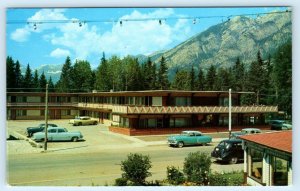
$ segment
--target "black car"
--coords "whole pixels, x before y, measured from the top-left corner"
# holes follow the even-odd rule
[[[244,158],[244,152],[242,148],[242,140],[238,139],[228,139],[220,142],[214,149],[211,154],[212,157],[217,159],[218,160],[227,162],[231,164],[236,164],[239,160],[243,160]]]
[[[45,127],[45,124],[40,124],[36,127],[28,127],[26,133],[28,137],[31,137],[34,133],[39,132],[40,132],[44,131]],[[57,125],[55,124],[48,124],[48,127],[57,127]]]

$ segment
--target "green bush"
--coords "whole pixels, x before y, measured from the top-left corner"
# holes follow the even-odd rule
[[[219,173],[210,174],[209,179],[209,185],[212,186],[239,186],[243,185],[244,180],[243,177],[243,173],[242,171],[238,172],[239,171],[232,171],[234,172],[222,173],[223,174]]]
[[[177,168],[173,166],[169,167],[168,165],[167,170],[167,179],[170,184],[177,185],[182,184],[185,180],[184,174]]]
[[[132,185],[146,185],[145,179],[150,176],[151,176],[151,174],[148,170],[152,167],[151,162],[149,158],[149,156],[144,156],[140,154],[134,154],[130,153],[128,156],[127,160],[121,161],[121,170],[123,171],[122,176],[122,178],[124,178],[132,183]]]
[[[186,157],[184,163],[184,167],[183,171],[184,173],[187,177],[187,181],[196,183],[198,185],[208,185],[208,177],[210,172],[211,162],[211,158],[208,154],[204,153],[202,153],[198,151],[199,152],[189,153],[188,157]]]
[[[123,178],[119,178],[115,179],[115,184],[113,185],[118,186],[127,186],[127,179]]]

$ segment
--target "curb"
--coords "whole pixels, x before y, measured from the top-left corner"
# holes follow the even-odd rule
[[[8,134],[12,136],[21,140],[24,140],[29,142],[33,147],[42,148],[43,146],[29,138],[24,135],[22,135],[22,134],[15,131],[8,130]]]

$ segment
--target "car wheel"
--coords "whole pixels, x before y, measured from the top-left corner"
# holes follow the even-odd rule
[[[96,121],[92,124],[97,125],[97,122]]]
[[[184,144],[183,142],[179,142],[178,145],[179,148],[181,148],[185,145]]]
[[[229,162],[231,164],[236,164],[238,162],[238,158],[236,157],[232,157]]]
[[[80,122],[79,121],[78,126],[81,126],[83,124]]]
[[[73,137],[72,140],[73,142],[77,142],[78,141],[78,137]]]

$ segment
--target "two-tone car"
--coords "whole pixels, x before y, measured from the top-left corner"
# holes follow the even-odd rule
[[[239,132],[235,132],[231,133],[230,138],[232,139],[236,139],[243,135],[253,134],[262,133],[262,131],[260,129],[256,128],[245,128],[243,129]]]
[[[51,127],[47,129],[47,141],[71,141],[76,142],[80,140],[82,140],[83,136],[81,132],[79,131],[69,132],[66,128],[60,127]],[[39,142],[37,141],[44,141],[45,139],[45,132],[38,132],[34,134],[33,133],[32,140]]]
[[[29,127],[27,128],[25,134],[26,132],[27,137],[30,137],[35,133],[44,131],[45,127],[45,124],[43,123],[41,124],[40,124],[36,127]],[[48,122],[47,127],[58,127],[56,126],[58,125],[49,123]]]
[[[79,117],[75,117],[75,119],[72,119],[68,122],[71,124],[73,124],[73,126],[90,125],[96,125],[98,124],[98,120],[96,119],[94,119],[88,116],[77,116]]]
[[[212,138],[211,136],[203,135],[201,132],[197,131],[182,131],[180,135],[177,135],[168,137],[167,141],[169,146],[173,146],[181,148],[182,147],[188,145],[204,145],[212,142]]]

